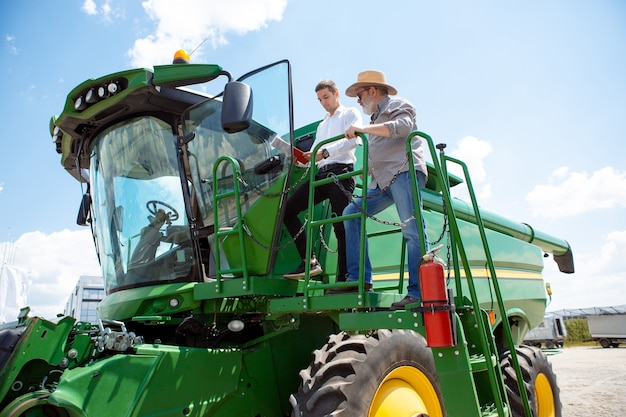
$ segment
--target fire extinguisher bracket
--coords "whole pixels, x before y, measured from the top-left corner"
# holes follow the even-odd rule
[[[431,305],[419,307],[412,308],[411,311],[414,312],[426,313],[445,312],[455,312],[456,310],[455,306],[453,305],[448,304],[444,305]]]

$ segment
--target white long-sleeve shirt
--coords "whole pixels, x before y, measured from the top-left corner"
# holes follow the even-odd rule
[[[340,105],[336,110],[332,116],[328,113],[318,126],[314,143],[311,148],[311,151],[321,141],[343,134],[352,125],[362,125],[362,119],[360,111],[353,107],[347,107]],[[346,139],[344,138],[326,145],[324,147],[329,153],[329,157],[318,162],[318,169],[325,165],[338,163],[343,164],[354,164],[356,161],[355,150],[357,146],[361,144],[361,139],[357,137],[356,139]]]

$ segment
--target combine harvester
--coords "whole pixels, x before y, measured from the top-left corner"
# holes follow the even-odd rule
[[[292,164],[291,152],[281,153],[269,144],[277,137],[291,144],[315,132],[316,123],[294,130],[290,62],[280,61],[241,76],[237,81],[218,65],[176,64],[120,72],[85,81],[70,92],[62,112],[50,121],[50,133],[64,169],[84,187],[77,223],[91,227],[107,294],[99,306],[99,326],[81,323],[68,316],[53,318],[29,317],[26,307],[16,322],[0,330],[0,417],[214,416],[218,417],[345,416],[395,417],[562,416],[558,388],[551,364],[540,349],[520,345],[527,331],[542,322],[547,296],[542,275],[544,253],[552,253],[562,272],[573,273],[573,257],[567,241],[478,209],[465,164],[451,157],[425,133],[415,131],[406,141],[421,140],[433,157],[422,210],[416,215],[425,225],[431,246],[443,246],[439,255],[445,265],[428,260],[422,267],[422,293],[435,296],[405,311],[389,311],[390,304],[403,298],[406,272],[405,251],[394,208],[378,215],[387,222],[366,221],[375,276],[373,292],[364,291],[362,276],[356,292],[328,295],[326,290],[351,284],[336,282],[336,245],[330,224],[344,219],[330,216],[326,205],[311,206],[305,214],[308,241],[326,273],[314,279],[289,280],[282,277],[301,261],[281,221],[288,193],[309,177],[312,188],[336,179],[315,180],[316,167],[302,168]],[[341,175],[367,178],[367,140],[363,142],[356,171]],[[467,203],[450,197],[450,186],[467,186],[471,200]],[[464,179],[447,174],[449,164],[462,166]]]

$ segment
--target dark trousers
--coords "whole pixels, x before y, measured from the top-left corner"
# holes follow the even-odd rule
[[[306,181],[288,198],[284,218],[284,223],[292,238],[296,236],[303,226],[298,216],[302,212],[308,208],[309,186],[309,181]],[[314,197],[314,205],[327,199],[330,201],[330,205],[332,212],[337,216],[341,216],[345,208],[351,199],[333,182],[316,187]],[[333,223],[334,230],[338,245],[338,272],[337,281],[344,281],[347,273],[346,260],[346,252],[345,231],[343,221]],[[325,169],[320,170],[317,175],[317,179],[326,178],[331,171],[337,174],[348,172],[354,169],[351,165],[339,164],[333,164]],[[306,233],[303,231],[295,240],[296,249],[302,259],[308,259],[306,252]],[[344,189],[351,194],[355,187],[354,179],[350,178],[339,181]]]

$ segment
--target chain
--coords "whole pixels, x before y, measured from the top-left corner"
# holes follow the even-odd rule
[[[448,215],[446,207],[444,202],[443,208],[444,220],[444,230],[448,229],[447,230],[447,242],[446,246],[447,256],[447,261],[446,266],[447,272],[446,285],[448,285],[450,280],[451,272],[451,247],[450,228],[448,222]]]
[[[274,251],[279,251],[288,247],[293,244],[301,234],[305,231],[307,220],[305,222],[293,238],[284,244],[276,247],[269,246],[260,241],[253,235],[251,231],[245,223],[242,228],[251,239],[255,243],[261,247],[267,250]],[[330,253],[337,253],[337,249],[331,249],[326,242],[323,236],[323,230],[324,226],[322,225],[319,230],[320,238],[322,244],[325,249]]]
[[[440,243],[446,235],[447,230],[449,235],[448,225],[448,221],[447,210],[444,202],[443,206],[443,210],[444,222],[442,230],[440,235],[435,241],[431,242],[432,245],[436,245]]]
[[[448,285],[450,281],[451,275],[451,271],[452,267],[451,264],[451,256],[450,241],[449,239],[446,247],[447,251],[447,262],[446,266],[447,272],[446,285]]]
[[[275,247],[267,245],[257,239],[252,233],[248,227],[244,222],[242,228],[254,243],[267,250],[274,251],[279,251],[284,249],[293,244],[298,237],[303,233],[306,227],[307,220],[306,219],[303,225],[293,238],[282,245]]]
[[[327,243],[324,238],[323,233],[324,225],[321,225],[319,229],[319,234],[321,243],[328,253],[336,253],[339,251],[336,249],[331,249],[327,244]]]
[[[417,218],[413,215],[411,216],[403,222],[399,223],[385,220],[381,219],[369,214],[363,210],[361,206],[356,204],[354,201],[355,197],[363,199],[362,200],[380,195],[388,190],[395,181],[399,175],[405,171],[398,171],[394,176],[389,184],[378,192],[374,194],[363,196],[354,195],[354,194],[343,187],[334,173],[329,174],[333,179],[334,183],[335,183],[354,206],[363,214],[368,218],[372,219],[372,220],[385,225],[400,227],[404,227],[410,222]]]
[[[349,200],[362,214],[376,222],[389,226],[404,227],[410,222],[416,220],[414,214],[403,222],[393,222],[378,218],[373,215],[368,214],[358,205],[354,204],[354,198],[357,197],[363,199],[372,198],[382,194],[388,191],[393,183],[397,180],[398,176],[404,172],[402,168],[407,165],[409,158],[407,154],[407,158],[396,174],[392,178],[389,184],[378,192],[374,194],[363,196],[354,195],[351,191],[346,190],[340,182],[336,174],[331,171],[328,175]],[[288,193],[299,185],[307,176],[310,166],[307,166],[302,176],[283,192],[272,194],[266,194],[261,190],[248,184],[242,176],[239,176],[239,180],[242,185],[260,195],[268,197],[274,197],[283,195]],[[307,219],[304,224],[293,238],[285,244],[278,247],[271,247],[266,245],[254,236],[245,223],[242,227],[251,240],[264,249],[274,251],[278,251],[283,249],[294,243],[297,238],[305,231]],[[320,239],[322,244],[327,251],[331,253],[337,253],[337,250],[330,249],[323,236],[323,224],[319,229]],[[441,236],[436,243],[442,239],[444,231]]]
[[[301,177],[283,191],[276,193],[267,194],[261,189],[255,186],[251,186],[242,176],[238,176],[238,180],[244,187],[261,196],[270,197],[278,197],[284,195],[286,195],[299,186],[300,183],[306,179],[310,168],[307,164],[306,168]]]
[[[381,195],[389,190],[392,184],[397,180],[398,176],[404,172],[406,172],[402,170],[408,163],[409,159],[408,154],[406,159],[403,164],[392,178],[388,185],[384,187],[378,192],[374,194],[364,196],[352,195],[349,197],[356,197],[364,199],[371,198]]]
[[[447,236],[446,249],[446,268],[447,272],[446,285],[449,284],[451,271],[451,248],[450,229],[449,225],[447,209],[445,203],[442,198],[442,211],[444,219],[444,222],[441,234],[437,240],[430,244],[435,245],[439,243],[443,240],[444,236]]]
[[[245,223],[243,224],[242,228],[254,243],[267,250],[274,251],[279,251],[293,244],[297,239],[305,230],[309,219],[305,219],[305,222],[293,238],[284,244],[277,247],[269,246],[257,239]],[[242,185],[247,188],[262,196],[269,197],[275,197],[288,194],[292,190],[296,188],[307,176],[310,166],[307,165],[305,170],[300,178],[285,190],[279,193],[271,194],[266,194],[258,188],[249,185],[242,176],[239,176],[239,180]],[[319,228],[321,242],[326,250],[331,253],[336,253],[337,251],[330,248],[323,237],[323,225]]]

